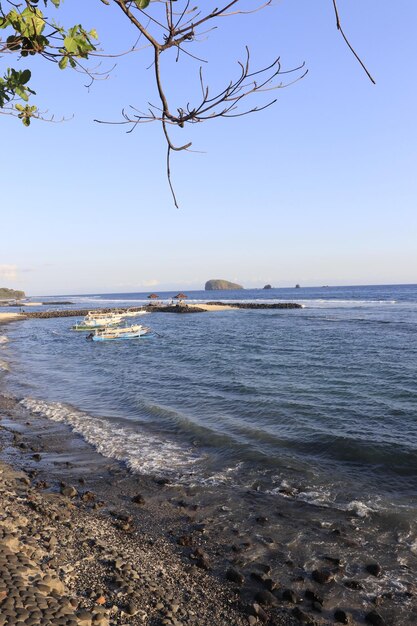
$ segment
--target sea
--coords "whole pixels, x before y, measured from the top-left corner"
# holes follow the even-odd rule
[[[379,532],[395,530],[402,545],[402,559],[417,555],[417,284],[226,291],[187,291],[188,302],[195,304],[208,301],[266,303],[297,302],[302,309],[235,309],[183,315],[153,313],[138,319],[152,328],[153,337],[129,341],[96,343],[86,341],[84,334],[69,331],[75,318],[33,319],[5,326],[0,330],[0,360],[3,365],[3,385],[28,411],[66,424],[104,455],[121,461],[134,473],[164,477],[177,484],[205,487],[232,494],[254,491],[270,498],[289,498],[322,511],[344,511],[358,519],[378,519]],[[148,293],[68,295],[71,305],[52,304],[50,308],[85,308],[139,306],[149,303]],[[158,293],[161,301],[169,302],[175,292]]]
[[[298,302],[304,308],[292,310],[227,310],[188,315],[151,314],[145,318],[155,334],[145,340],[101,344],[86,342],[84,334],[69,332],[74,319],[32,320],[6,327],[8,362],[7,386],[27,404],[51,418],[68,422],[104,454],[125,461],[135,472],[166,474],[180,481],[249,481],[267,472],[273,490],[284,480],[290,483],[302,481],[307,490],[304,497],[334,506],[349,507],[351,502],[361,502],[365,508],[415,508],[417,491],[417,285],[188,292],[188,302],[227,301],[254,302]],[[73,308],[138,306],[149,303],[146,293],[68,296]],[[160,293],[160,301],[169,301],[176,293]]]

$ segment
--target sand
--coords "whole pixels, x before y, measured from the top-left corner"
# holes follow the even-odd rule
[[[225,304],[224,305],[216,304],[215,305],[209,304],[197,303],[199,304],[187,304],[188,307],[191,308],[201,309],[205,311],[217,311],[230,310],[234,308],[230,306]]]
[[[0,313],[0,324],[4,322],[15,321],[13,320],[23,319],[25,316],[19,313]]]

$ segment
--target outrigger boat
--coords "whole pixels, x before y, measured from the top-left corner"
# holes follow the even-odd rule
[[[84,320],[78,323],[71,327],[71,330],[76,331],[81,331],[102,330],[108,327],[114,327],[118,325],[122,319],[117,316],[113,317],[108,316],[97,319],[88,319],[88,317],[84,318]]]
[[[138,338],[150,334],[151,329],[141,325],[133,325],[124,327],[110,328],[107,327],[101,330],[97,329],[93,332],[87,335],[87,340],[98,341],[102,341],[121,340]]]
[[[123,318],[128,317],[134,317],[148,314],[150,312],[145,310],[134,311],[130,309],[127,310],[127,311],[119,313]]]
[[[137,311],[133,311],[129,310],[125,312],[115,310],[117,311],[111,312],[89,311],[81,323],[80,322],[71,327],[71,330],[83,332],[83,331],[104,330],[109,327],[117,326],[125,317],[130,317],[147,314],[148,312],[143,310]]]

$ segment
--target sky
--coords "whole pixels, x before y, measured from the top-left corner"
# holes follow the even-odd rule
[[[0,212],[0,286],[26,290],[27,295],[46,295],[202,288],[209,278],[223,278],[250,287],[272,286],[417,283],[417,125],[417,39],[415,35],[417,3],[413,0],[338,0],[344,30],[377,82],[373,86],[338,34],[331,1],[281,0],[259,12],[228,17],[188,50],[205,59],[204,74],[212,89],[222,89],[237,72],[248,44],[254,69],[280,56],[283,70],[306,63],[307,77],[289,86],[247,102],[250,107],[276,97],[278,102],[265,111],[234,119],[210,121],[174,132],[176,142],[192,142],[192,152],[172,155],[172,176],[180,208],[174,208],[166,177],[166,145],[158,124],[143,124],[128,135],[126,126],[98,124],[93,120],[120,121],[123,107],[145,108],[156,99],[148,49],[101,61],[103,72],[116,63],[108,78],[85,88],[86,77],[36,58],[30,62],[38,107],[68,121],[60,123],[33,122],[28,129],[9,116],[0,116],[2,154]],[[134,31],[119,12],[97,0],[82,4],[65,0],[63,9],[47,11],[66,26],[79,22],[98,31],[101,49],[111,54],[128,50],[136,38]],[[168,58],[161,68],[175,109],[198,97],[198,73],[201,62],[185,57],[179,64]],[[1,75],[12,58],[0,58]],[[256,0],[242,0],[242,7],[253,8]],[[15,59],[14,66],[24,69],[29,62]],[[287,83],[298,74],[281,77]]]

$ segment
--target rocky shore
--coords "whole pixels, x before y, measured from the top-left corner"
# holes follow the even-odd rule
[[[407,545],[407,530],[393,525],[381,516],[314,506],[297,498],[305,490],[303,485],[280,485],[277,493],[271,494],[262,482],[249,483],[238,492],[226,484],[196,485],[190,479],[182,484],[159,476],[131,474],[123,463],[102,456],[67,426],[31,412],[17,399],[0,392],[0,626],[253,626],[260,624],[279,626],[347,624],[383,626],[411,626],[417,623],[417,588],[415,578],[415,547]]]
[[[336,518],[333,511],[317,509],[291,499],[295,490],[282,488],[282,498],[266,498],[254,488],[243,495],[237,509],[221,488],[201,489],[174,484],[163,478],[130,474],[121,463],[101,456],[66,426],[27,412],[15,398],[0,396],[0,626],[22,626],[243,626],[261,624],[277,626],[348,624],[369,624],[379,626],[410,625],[415,623],[414,584],[401,582],[396,592],[384,592],[388,571],[381,552],[375,555],[366,536],[368,521],[340,512]]]
[[[249,604],[242,603],[239,594],[243,576],[235,568],[228,568],[221,578],[213,574],[215,544],[210,547],[205,524],[196,522],[196,507],[180,498],[177,489],[170,491],[164,482],[134,478],[117,463],[103,458],[81,442],[63,441],[60,424],[45,438],[42,433],[42,425],[35,419],[29,423],[9,418],[16,408],[15,400],[0,396],[0,460],[0,473],[0,626],[114,626],[118,625],[181,626],[243,626],[260,623],[283,626],[295,626],[299,621],[261,598]],[[165,504],[151,495],[155,490],[164,491]],[[74,460],[74,448],[80,446],[78,462]],[[97,473],[89,472],[92,459]],[[70,448],[72,461],[67,461]]]

